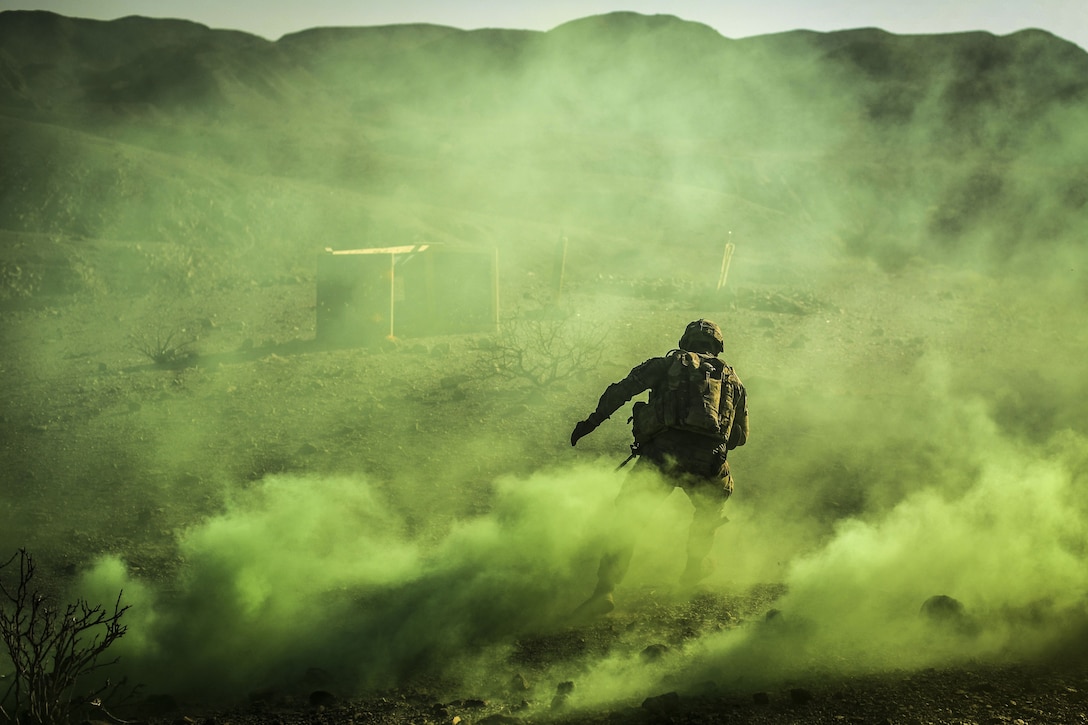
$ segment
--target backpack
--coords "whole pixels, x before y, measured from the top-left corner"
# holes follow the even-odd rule
[[[636,443],[644,443],[666,429],[682,430],[712,437],[723,442],[729,440],[734,414],[734,392],[736,385],[732,369],[716,357],[677,349],[669,352],[667,356],[670,360],[665,383],[651,390],[648,403],[637,402],[632,411],[633,433]]]

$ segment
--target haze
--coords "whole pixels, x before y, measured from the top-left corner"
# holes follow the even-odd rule
[[[29,547],[56,588],[111,601],[121,589],[133,607],[120,665],[156,691],[236,701],[258,688],[297,686],[309,668],[331,673],[344,693],[439,682],[442,698],[504,698],[522,641],[567,642],[563,658],[533,665],[542,693],[576,676],[576,706],[605,707],[707,682],[738,693],[803,677],[1054,658],[1083,645],[1088,627],[1087,383],[1084,378],[1088,208],[1088,52],[1048,31],[906,36],[875,29],[729,39],[693,19],[623,12],[575,19],[546,31],[407,26],[300,30],[274,42],[167,20],[82,21],[38,13],[0,14],[0,302],[3,326],[0,550]],[[676,495],[609,534],[638,541],[637,564],[619,597],[620,645],[606,652],[574,646],[582,634],[564,619],[592,586],[604,517],[626,472],[614,470],[631,442],[624,409],[572,451],[569,430],[632,365],[673,348],[685,323],[704,316],[723,325],[727,358],[750,389],[753,439],[730,459],[738,483],[701,597],[672,589],[688,504]],[[494,330],[385,337],[357,347],[332,344],[316,334],[318,269],[326,250],[422,245],[497,256],[500,322]],[[681,612],[693,602],[737,602],[753,591],[772,591],[783,629],[758,627],[768,610],[734,613],[682,638],[673,657],[642,667],[637,653],[661,634],[650,611]],[[367,317],[387,326],[399,300],[434,293],[438,285],[411,288],[401,270],[426,259],[418,249],[383,268]],[[936,630],[918,611],[935,594],[962,601],[970,627]],[[725,244],[735,246],[727,285],[718,286]],[[592,363],[569,353],[588,347],[601,353]]]

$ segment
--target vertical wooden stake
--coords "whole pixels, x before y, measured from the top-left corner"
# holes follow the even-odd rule
[[[499,277],[499,251],[496,246],[492,251],[492,281],[493,327],[495,333],[499,331],[500,310]]]
[[[556,266],[556,285],[555,300],[557,304],[560,300],[563,289],[565,270],[568,248],[568,239],[565,234],[561,234]]]
[[[723,258],[719,277],[716,289],[716,291],[720,291],[725,286],[732,256],[735,248],[733,242],[727,242],[725,246]],[[730,230],[729,234],[731,238],[732,233]]]
[[[389,275],[390,287],[389,314],[389,340],[395,339],[394,332],[395,300],[395,264],[396,254],[391,252],[390,257],[391,262]]]

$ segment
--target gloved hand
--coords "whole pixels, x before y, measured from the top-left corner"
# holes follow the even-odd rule
[[[577,423],[571,435],[571,445],[575,447],[577,441],[594,430],[597,426],[588,418]]]

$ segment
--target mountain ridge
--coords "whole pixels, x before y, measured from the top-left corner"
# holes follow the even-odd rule
[[[806,248],[863,255],[893,266],[937,248],[960,264],[1013,265],[1038,246],[1077,245],[1087,211],[1082,201],[1088,155],[1077,130],[1088,124],[1088,53],[1044,31],[901,37],[873,27],[825,33],[800,31],[736,40],[677,17],[614,13],[572,21],[547,32],[494,29],[469,31],[429,24],[303,30],[274,41],[183,21],[137,18],[97,22],[35,12],[0,12],[0,115],[75,129],[109,143],[131,179],[86,190],[86,178],[117,179],[102,155],[67,146],[63,155],[39,137],[41,126],[4,123],[6,143],[41,150],[41,163],[8,163],[0,177],[10,191],[0,205],[0,227],[9,231],[203,244],[195,229],[226,244],[292,229],[298,250],[321,248],[352,219],[365,236],[374,218],[384,237],[419,236],[521,249],[547,244],[532,239],[541,223],[617,238],[635,267],[642,247],[659,244],[677,231],[712,236],[714,227],[743,230],[766,250]],[[203,191],[184,184],[237,188],[221,179],[226,167],[265,191],[267,178],[291,179],[291,192],[238,192],[251,212],[224,214]],[[328,189],[352,208],[316,215],[309,228],[278,216],[299,203],[278,193],[316,200]],[[165,176],[126,151],[137,146],[176,156],[191,175]],[[427,221],[390,219],[380,207],[395,202],[444,212]],[[138,210],[119,190],[127,185],[160,189]],[[497,219],[495,225],[462,222],[466,216]],[[90,204],[114,210],[104,217]]]

